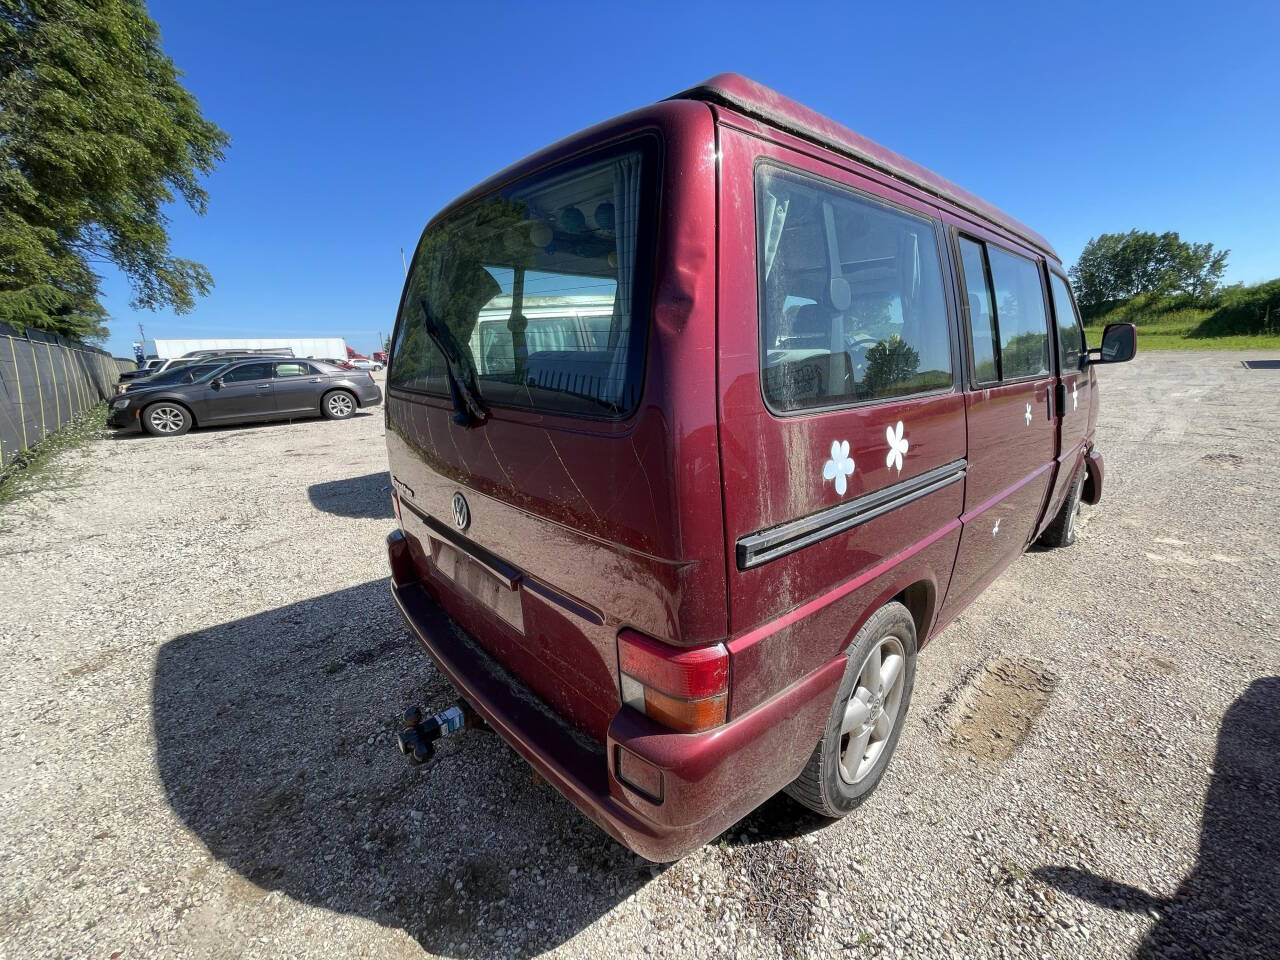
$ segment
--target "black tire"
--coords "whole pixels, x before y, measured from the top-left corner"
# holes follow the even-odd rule
[[[1041,545],[1053,548],[1067,547],[1075,543],[1077,535],[1077,519],[1081,510],[1082,492],[1085,479],[1085,468],[1081,466],[1072,482],[1071,487],[1058,513],[1036,542]]]
[[[333,420],[342,420],[351,418],[358,407],[358,402],[355,396],[346,390],[334,390],[325,394],[321,401],[321,410],[324,417]]]
[[[859,631],[848,651],[846,668],[822,736],[800,776],[785,789],[792,798],[818,813],[831,818],[843,817],[857,807],[878,785],[897,745],[910,703],[915,674],[917,639],[915,623],[909,611],[899,602],[891,602],[876,612]],[[869,745],[879,747],[873,758],[868,747],[853,780],[842,769],[841,756],[850,745],[858,742],[857,734],[841,732],[851,698],[867,688],[860,683],[871,652],[893,650],[895,644],[901,659],[899,673],[891,683],[890,697],[880,696],[861,702],[877,725],[882,714],[893,716],[887,735]],[[896,706],[892,713],[887,708],[892,698]],[[855,729],[866,730],[868,723]]]
[[[193,421],[190,411],[177,402],[163,400],[151,404],[143,409],[140,415],[140,422],[143,428],[148,434],[158,437],[173,437],[183,435],[191,429]]]

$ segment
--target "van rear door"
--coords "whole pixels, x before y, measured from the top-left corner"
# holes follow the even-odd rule
[[[956,550],[965,466],[964,402],[954,380],[959,348],[953,333],[951,285],[936,208],[847,166],[827,163],[772,141],[727,126],[722,129],[720,372],[726,539],[729,549],[735,714],[828,661],[846,646],[868,612],[912,583],[919,583],[927,610],[945,592]]]
[[[724,638],[724,559],[714,421],[714,274],[696,267],[712,260],[714,171],[701,162],[711,141],[710,113],[703,104],[664,104],[608,132],[592,132],[608,146],[559,145],[444,213],[429,225],[414,256],[399,311],[387,383],[387,443],[399,518],[423,583],[454,621],[524,689],[587,735],[602,742],[619,707],[617,634],[623,626],[669,643],[715,642]]]

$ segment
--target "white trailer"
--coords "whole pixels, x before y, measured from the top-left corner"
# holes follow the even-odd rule
[[[180,356],[199,350],[273,349],[290,348],[294,356],[339,359],[345,359],[347,355],[345,340],[340,338],[207,338],[185,339],[158,339],[154,341],[157,356],[163,359]]]

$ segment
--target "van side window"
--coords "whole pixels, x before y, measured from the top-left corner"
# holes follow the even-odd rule
[[[1058,274],[1050,272],[1050,285],[1056,322],[1062,373],[1079,370],[1085,347],[1083,334],[1067,284]]]
[[[996,361],[995,345],[998,341],[988,275],[981,244],[961,236],[959,243],[965,280],[971,330],[975,375],[978,383],[999,382],[999,373]]]
[[[1047,375],[1050,369],[1047,317],[1039,266],[1034,262],[991,245],[962,236],[959,245],[967,299],[973,352],[975,381],[980,385]]]
[[[831,185],[763,165],[757,173],[757,250],[762,342],[761,357],[764,396],[771,407],[781,412],[900,397],[949,388],[953,382],[949,329],[935,228],[931,221]]]
[[[1046,311],[1039,267],[1034,262],[988,245],[988,260],[994,294],[1001,349],[1001,373],[1003,381],[1048,374],[1050,370],[1050,361]]]

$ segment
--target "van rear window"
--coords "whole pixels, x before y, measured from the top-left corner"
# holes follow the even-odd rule
[[[449,396],[448,370],[437,342],[443,335],[474,377],[483,403],[590,417],[621,417],[636,407],[642,382],[652,241],[654,150],[649,141],[524,179],[471,203],[428,228],[420,241],[402,299],[388,377],[389,388]]]

